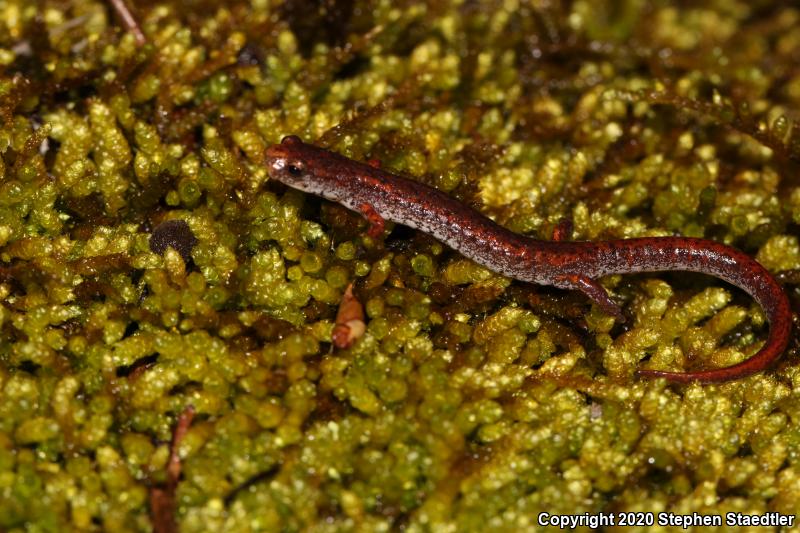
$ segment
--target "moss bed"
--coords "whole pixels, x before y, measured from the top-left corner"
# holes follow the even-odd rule
[[[709,237],[749,252],[780,277],[796,309],[800,298],[800,115],[800,12],[779,2],[738,0],[597,2],[284,0],[140,2],[136,13],[148,41],[141,47],[105,1],[8,0],[0,9],[0,531],[169,531],[151,509],[154,491],[169,487],[170,443],[180,414],[193,405],[196,415],[175,448],[181,466],[170,511],[182,531],[538,531],[538,514],[621,512],[796,514],[800,505],[800,370],[795,339],[778,366],[761,375],[713,386],[680,386],[634,378],[637,367],[682,370],[727,366],[756,353],[768,330],[761,309],[741,291],[708,276],[679,274],[613,276],[602,280],[623,307],[628,322],[619,325],[577,294],[514,282],[477,266],[423,234],[397,226],[380,239],[370,239],[361,216],[268,180],[262,151],[287,133],[415,177],[481,210],[514,231],[546,239],[562,219],[572,219],[576,241],[678,234]],[[337,306],[350,281],[367,317],[367,332],[350,349],[331,348]],[[773,527],[716,529],[771,532]],[[624,531],[683,529],[677,525]]]

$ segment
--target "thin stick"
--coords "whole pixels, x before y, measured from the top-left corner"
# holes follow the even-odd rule
[[[133,35],[137,45],[141,46],[146,44],[147,40],[140,26],[124,0],[108,0],[121,20],[126,29]]]
[[[173,431],[169,460],[167,466],[167,476],[166,483],[161,486],[152,486],[149,493],[150,501],[150,513],[154,533],[177,533],[178,529],[176,522],[176,503],[175,499],[178,482],[181,474],[181,462],[178,452],[178,447],[188,431],[196,411],[193,406],[189,404],[179,416]]]

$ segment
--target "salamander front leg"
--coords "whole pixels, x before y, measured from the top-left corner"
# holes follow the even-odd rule
[[[565,217],[560,220],[553,230],[552,236],[552,240],[558,242],[567,241],[571,240],[574,228],[571,218]]]
[[[597,282],[585,276],[575,274],[563,276],[559,278],[560,286],[580,291],[601,308],[605,312],[613,316],[620,322],[626,322],[620,306],[612,300],[605,289]]]
[[[367,232],[368,235],[373,238],[378,238],[383,234],[385,227],[385,221],[381,216],[371,205],[364,203],[359,206],[359,210],[361,213],[369,223],[370,227]]]

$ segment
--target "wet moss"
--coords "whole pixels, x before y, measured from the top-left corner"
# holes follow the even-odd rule
[[[733,383],[675,387],[634,378],[637,367],[682,370],[732,365],[756,352],[767,328],[762,310],[736,289],[703,275],[612,276],[602,282],[622,304],[629,320],[621,326],[579,296],[513,282],[476,265],[422,234],[390,226],[382,239],[369,238],[359,216],[271,181],[263,164],[265,148],[289,133],[432,184],[517,232],[548,240],[561,220],[572,219],[574,240],[678,234],[711,238],[744,250],[783,278],[796,308],[800,188],[795,178],[800,151],[797,11],[779,3],[626,1],[536,4],[512,1],[149,2],[136,9],[147,43],[117,25],[109,4],[16,1],[0,5],[0,317],[0,530],[151,530],[148,491],[166,482],[173,427],[189,404],[198,413],[176,450],[183,464],[173,509],[182,531],[244,531],[537,530],[537,514],[618,511],[797,513],[800,445],[800,375],[791,350],[774,370]],[[337,307],[349,283],[366,314],[367,331],[347,350],[330,347]]]

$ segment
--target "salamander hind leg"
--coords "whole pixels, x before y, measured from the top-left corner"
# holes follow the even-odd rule
[[[562,276],[558,280],[558,286],[575,290],[579,290],[595,303],[605,312],[613,316],[620,322],[626,322],[620,306],[612,300],[605,289],[597,282],[585,276],[574,274]]]
[[[378,238],[383,234],[385,227],[385,221],[381,216],[371,205],[364,203],[359,206],[359,210],[361,213],[369,223],[370,227],[367,232],[368,235],[373,238]]]

